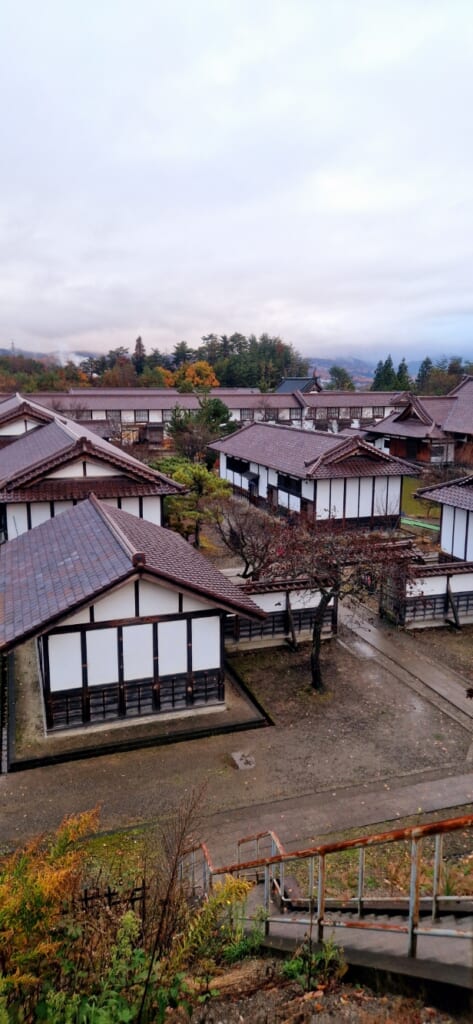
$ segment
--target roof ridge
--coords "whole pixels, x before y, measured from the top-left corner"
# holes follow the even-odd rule
[[[112,515],[113,511],[112,507],[105,507],[92,491],[88,496],[88,500],[100,516],[105,524],[121,547],[124,552],[130,559],[132,565],[145,564],[146,560],[144,553],[131,544],[130,540],[114,520]]]

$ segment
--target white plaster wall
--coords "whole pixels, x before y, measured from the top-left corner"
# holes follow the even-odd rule
[[[422,595],[427,597],[446,593],[446,574],[438,577],[421,577],[407,584],[406,591],[407,596],[418,596]]]
[[[283,508],[287,509],[289,506],[289,496],[287,492],[278,489],[278,505]]]
[[[386,514],[387,510],[387,495],[388,491],[387,486],[387,478],[383,477],[376,477],[374,480],[374,515],[377,516]]]
[[[134,410],[121,410],[121,422],[125,424],[134,424],[135,421]]]
[[[88,681],[90,686],[118,682],[118,663],[117,632],[116,628],[105,628],[97,630],[92,630],[87,633],[87,649]]]
[[[259,593],[251,594],[252,600],[262,609],[267,612],[280,612],[285,610],[286,606],[286,595],[284,591],[276,591],[278,592]],[[321,594],[317,591],[312,591],[308,589],[290,590],[290,602],[293,610],[303,609],[315,607],[319,604]],[[329,604],[334,604],[332,600]]]
[[[473,590],[473,572],[471,573],[459,574],[451,577],[450,582],[452,592],[456,593]]]
[[[161,525],[162,520],[161,511],[161,498],[158,496],[151,496],[143,496],[143,517],[144,519],[157,525]],[[123,506],[123,499],[122,501],[122,508]]]
[[[268,470],[268,484],[272,486],[277,487],[277,473],[274,469],[270,468]]]
[[[19,503],[17,504],[7,505],[7,529],[9,541],[20,535],[28,530],[27,514],[26,503]]]
[[[106,595],[94,603],[94,616],[96,622],[120,618],[135,617],[134,584],[130,582],[115,591]]]
[[[442,513],[441,532],[441,537],[440,542],[442,550],[448,553],[452,553],[453,549],[453,533],[454,511],[453,507],[447,505],[443,505]]]
[[[407,584],[406,591],[407,596],[423,596],[427,597],[446,594],[447,586],[448,573],[443,573],[438,576],[432,577],[421,577]],[[460,573],[450,577],[450,585],[452,593],[460,593],[473,590],[473,572],[464,574]]]
[[[106,414],[105,410],[92,410],[92,412],[91,416],[92,420],[105,420],[106,418]]]
[[[373,478],[360,478],[359,510],[359,517],[368,517],[372,515]]]
[[[57,470],[48,474],[46,479],[83,478],[83,460],[77,460]]]
[[[315,482],[316,494],[316,519],[321,520],[328,519],[330,514],[330,482],[327,480],[319,480]]]
[[[334,518],[343,518],[344,479],[337,479],[331,481],[330,504],[330,516]]]
[[[456,557],[464,559],[467,519],[466,510],[457,508],[455,511],[454,527],[453,544],[453,549],[452,553]]]
[[[469,511],[468,515],[467,526],[467,546],[466,557],[467,561],[473,561],[473,513]]]
[[[123,497],[121,500],[121,509],[126,512],[139,517],[139,497]]]
[[[163,423],[162,411],[161,409],[149,409],[149,423]]]
[[[90,622],[90,614],[89,610],[90,606],[85,607],[87,608],[82,609],[74,614],[63,619],[61,619],[61,626],[77,624],[85,624]]]
[[[137,625],[123,627],[123,653],[124,677],[125,681],[136,679],[153,677],[153,634],[151,624],[139,624]]]
[[[155,584],[148,580],[141,579],[139,583],[139,604],[141,616],[154,615],[177,614],[179,610],[179,601],[177,592],[166,588],[161,585]]]
[[[73,507],[73,500],[67,501],[54,501],[54,512],[55,518],[63,512]]]
[[[105,498],[101,499],[104,503],[114,508],[118,508],[118,499],[113,497],[108,497],[110,498]]]
[[[393,515],[399,514],[401,509],[401,500],[402,478],[397,476],[388,478],[388,514]]]
[[[33,502],[30,507],[31,513],[31,524],[32,528],[40,525],[51,518],[50,506],[49,502]]]
[[[293,495],[289,495],[289,507],[290,511],[300,512],[301,505],[301,501],[299,497]]]
[[[183,619],[179,621],[165,622],[158,623],[158,642],[159,672],[160,676],[184,673],[187,669],[187,634],[186,623]]]
[[[94,478],[108,476],[106,477],[120,476],[123,474],[123,470],[118,469],[104,462],[92,460],[86,460],[86,476]]]
[[[303,480],[301,490],[301,497],[309,501],[313,502],[314,498],[314,480]]]
[[[285,593],[282,591],[278,592],[268,593],[259,593],[250,595],[252,600],[262,609],[267,612],[278,611],[284,611],[286,602]]]
[[[112,466],[107,463],[96,460],[90,460],[85,460],[77,460],[64,466],[53,472],[47,475],[46,479],[74,479],[83,477],[83,462],[85,461],[86,467],[86,476],[91,478],[104,477],[110,477],[122,475],[122,471]]]
[[[220,626],[220,620],[218,616],[200,619],[196,619],[192,621],[192,667],[194,671],[209,669],[219,668],[221,659]]]
[[[263,466],[258,466],[259,476],[258,493],[261,498],[266,500],[268,491],[268,472],[267,468]]]
[[[82,688],[82,664],[80,634],[76,633],[52,635],[48,638],[50,681],[51,691],[55,692],[71,688]]]
[[[183,612],[202,611],[209,611],[209,603],[205,603],[205,602],[194,597],[183,594]]]
[[[22,418],[4,425],[0,426],[0,436],[19,436],[25,433],[26,431],[38,426],[38,422],[31,419],[26,419]]]
[[[313,590],[306,589],[304,590],[291,591],[290,594],[291,607],[295,610],[317,607],[320,602],[321,596],[320,592]],[[329,607],[333,605],[333,598],[330,602]]]
[[[345,509],[345,514],[346,518],[358,518],[359,490],[359,478],[348,478],[346,482]]]

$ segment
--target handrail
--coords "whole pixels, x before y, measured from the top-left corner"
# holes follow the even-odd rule
[[[239,857],[243,846],[254,843],[258,854],[261,842],[266,839],[270,841],[270,853],[244,861],[240,860],[221,866],[213,865],[206,842],[196,844],[185,853],[190,859],[190,874],[193,891],[197,892],[196,879],[196,857],[199,851],[202,857],[201,872],[201,889],[205,895],[211,890],[215,876],[252,873],[256,882],[264,880],[265,931],[268,936],[270,925],[279,919],[270,917],[271,893],[276,893],[280,909],[306,908],[310,915],[310,920],[298,915],[299,924],[314,922],[318,941],[322,940],[325,926],[403,934],[407,937],[407,956],[414,959],[417,954],[417,939],[421,936],[473,939],[473,931],[462,928],[441,928],[436,924],[444,907],[455,900],[463,905],[466,898],[465,892],[451,899],[441,893],[443,838],[446,834],[473,827],[473,813],[464,816],[367,835],[288,851],[274,831],[266,830],[241,838],[237,844]],[[370,897],[365,896],[365,853],[367,849],[410,840],[410,881],[406,885],[410,894],[396,897],[406,903],[406,920],[402,923],[377,922],[363,920],[363,915],[369,911]],[[357,892],[353,897],[338,899],[327,899],[327,859],[330,855],[357,849],[359,853]],[[296,895],[286,888],[285,871],[286,863],[308,861],[308,897]],[[421,896],[421,853],[422,839],[435,837],[431,896]],[[357,920],[348,920],[344,914],[348,902],[352,903],[357,914]],[[430,913],[431,925],[426,929],[425,918],[421,921],[421,908]],[[388,905],[392,897],[377,896],[376,903]],[[314,869],[318,861],[317,893],[314,897]]]
[[[403,828],[366,836],[324,844],[320,844],[298,850],[287,851],[276,833],[271,831],[259,833],[244,838],[240,843],[261,838],[267,835],[273,837],[281,852],[270,856],[257,858],[244,862],[233,862],[227,865],[218,867],[212,866],[211,870],[213,875],[222,875],[235,873],[241,870],[248,870],[298,859],[304,859],[316,856],[325,856],[329,854],[357,848],[370,847],[398,841],[418,839],[456,831],[473,826],[473,813],[465,816]],[[205,843],[198,843],[191,850],[205,849],[210,864],[208,849]]]

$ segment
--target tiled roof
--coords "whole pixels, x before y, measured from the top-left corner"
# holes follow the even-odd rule
[[[387,408],[397,401],[398,393],[394,392],[385,392],[357,391],[353,392],[341,391],[324,390],[319,393],[306,393],[304,397],[309,408],[327,408],[334,407],[341,408],[345,407],[350,409],[355,408],[360,411],[363,408],[369,408],[380,407]]]
[[[410,396],[410,400],[406,403],[402,409],[391,414],[376,424],[369,428],[369,433],[389,436],[440,439],[446,439],[445,425],[455,400],[447,396],[440,396],[421,398]]]
[[[168,487],[166,493],[175,493],[181,491],[182,487],[125,452],[89,431],[79,423],[57,417],[53,422],[23,435],[17,440],[0,450],[0,488],[24,485],[44,476],[46,472],[84,453],[97,458],[119,468],[133,479],[147,480],[153,483],[160,482],[163,487]]]
[[[333,478],[359,475],[358,470],[362,470],[362,476],[412,475],[415,471],[409,463],[390,456],[362,440],[359,436],[345,437],[325,432],[304,430],[270,424],[257,423],[252,424],[210,445],[211,449],[302,478]]]
[[[0,490],[0,503],[10,503],[46,501],[84,500],[92,491],[99,498],[133,497],[158,495],[163,496],[170,493],[169,485],[158,478],[155,482],[148,481],[144,482],[136,481],[124,476],[117,476],[98,478],[97,477],[49,479],[39,480],[29,486],[10,487]]]
[[[435,486],[421,488],[416,491],[416,496],[458,508],[473,511],[473,475],[460,478]]]
[[[444,425],[446,430],[456,433],[473,435],[473,377],[467,375],[462,381],[451,393],[454,400],[449,411]]]
[[[264,614],[247,596],[179,535],[112,508],[91,497],[69,510],[0,547],[0,650],[8,647],[51,626],[56,621],[137,572],[137,563],[141,563],[141,570],[178,588],[196,595],[224,609],[254,618],[263,618]]]
[[[199,395],[181,393],[167,389],[158,392],[143,388],[136,393],[128,391],[116,391],[101,392],[97,388],[85,393],[65,394],[61,397],[61,404],[64,408],[64,415],[72,414],[77,410],[88,410],[97,412],[115,410],[157,410],[170,411],[177,406],[192,411],[200,409]],[[219,397],[229,410],[237,411],[243,408],[258,410],[266,405],[277,409],[299,408],[301,404],[294,392],[288,395],[269,393],[262,394],[256,389],[236,389],[212,393],[209,397]],[[51,396],[40,396],[46,407],[50,407],[55,399]]]
[[[0,402],[0,423],[4,424],[14,420],[23,415],[35,419],[39,422],[50,422],[53,418],[54,414],[43,406],[33,402],[17,393]]]
[[[283,379],[278,386],[275,393],[280,394],[289,394],[294,392],[297,390],[303,392],[309,391],[312,389],[317,392],[321,390],[320,385],[319,386],[315,377],[292,377]]]

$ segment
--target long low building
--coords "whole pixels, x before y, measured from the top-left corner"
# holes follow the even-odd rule
[[[153,444],[161,443],[175,406],[194,412],[199,408],[199,395],[181,393],[175,389],[133,388],[84,388],[62,393],[54,392],[37,392],[34,400],[45,407],[74,419],[89,423],[93,428],[131,444],[142,442]],[[232,419],[238,423],[261,422],[278,422],[314,428],[336,430],[352,426],[361,429],[377,422],[392,411],[396,401],[396,392],[343,392],[327,391],[307,393],[297,389],[291,392],[261,393],[258,388],[214,388],[208,393],[212,397],[218,397],[228,408]]]
[[[208,446],[219,454],[219,472],[221,477],[231,483],[235,492],[269,508],[302,514],[310,521],[320,522],[331,519],[355,522],[361,526],[394,523],[401,513],[402,477],[416,475],[417,471],[411,464],[390,456],[371,445],[358,436],[342,437],[324,432],[300,430],[269,424],[260,423],[250,425]]]

